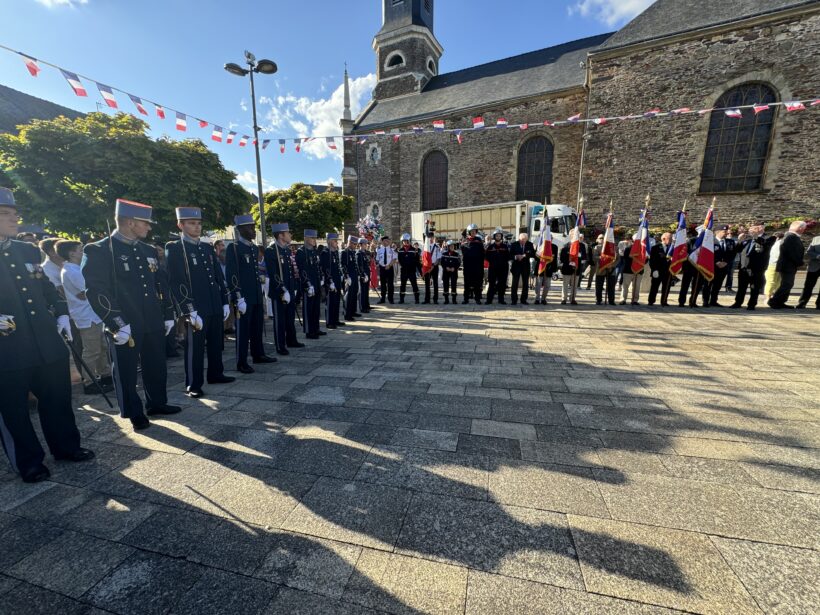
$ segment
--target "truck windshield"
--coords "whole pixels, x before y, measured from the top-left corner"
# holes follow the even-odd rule
[[[571,229],[574,228],[577,218],[575,214],[572,214],[564,216],[551,218],[550,221],[551,232],[555,234],[568,234]]]

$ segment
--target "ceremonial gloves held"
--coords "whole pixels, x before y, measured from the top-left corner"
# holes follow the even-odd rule
[[[352,284],[352,281],[350,277],[348,276],[349,277],[345,277],[345,283],[348,285]]]
[[[285,289],[282,294],[282,299],[283,303],[288,304],[289,304],[291,300],[291,296],[288,290],[286,289]]]
[[[170,333],[174,327],[175,321],[173,320],[166,320],[164,321],[165,333],[166,338]]]
[[[313,297],[315,296],[315,289],[313,285],[312,284],[308,286],[307,292],[307,296],[312,298]]]
[[[113,337],[115,345],[123,345],[127,343],[131,337],[131,329],[130,325],[126,324],[113,334]]]
[[[334,282],[332,281],[331,280],[329,288],[331,292],[336,292],[336,287]]]
[[[369,277],[370,276],[367,275],[363,276],[363,281],[364,283],[368,283],[369,281]]]
[[[245,299],[240,297],[238,301],[237,302],[237,309],[242,315],[246,314],[247,310],[247,304],[245,300]]]
[[[225,321],[229,318],[230,314],[230,306],[226,304],[227,305],[223,305],[223,321]]]
[[[202,330],[204,324],[202,319],[195,310],[188,314],[188,318],[191,325],[194,329],[196,331]]]
[[[0,332],[7,332],[14,331],[16,328],[13,315],[0,314]]]
[[[57,328],[58,334],[64,335],[70,342],[73,341],[73,336],[72,338],[70,319],[68,315],[62,315],[57,318]]]

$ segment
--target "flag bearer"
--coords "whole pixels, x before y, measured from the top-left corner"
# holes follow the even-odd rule
[[[305,347],[296,337],[295,323],[296,311],[295,304],[297,292],[298,281],[294,273],[290,247],[291,237],[288,223],[272,224],[272,232],[274,240],[265,251],[265,263],[270,281],[269,294],[273,307],[274,334],[277,351],[279,355],[289,355],[288,347],[295,348]]]
[[[441,258],[441,266],[443,269],[443,281],[444,303],[449,304],[451,299],[453,304],[456,304],[456,289],[460,264],[460,258],[455,245],[455,241],[449,240],[446,243],[446,250]]]
[[[320,331],[320,316],[321,288],[325,284],[320,268],[319,256],[316,247],[318,234],[316,230],[306,229],[304,233],[304,246],[298,249],[296,255],[297,264],[301,279],[302,299],[303,329],[308,339],[317,339],[326,332]]]
[[[370,265],[371,257],[367,247],[369,241],[365,238],[358,238],[358,250],[356,254],[356,263],[359,270],[359,300],[358,304],[360,313],[370,313],[369,288],[369,284],[371,269]]]
[[[327,329],[335,329],[339,326],[343,326],[339,318],[341,291],[343,287],[343,274],[338,247],[338,233],[328,233],[326,237],[327,243],[327,249],[320,254],[320,262],[322,274],[325,284],[326,295],[325,300],[325,321]]]
[[[361,313],[356,311],[358,306],[358,297],[360,272],[358,266],[356,248],[358,244],[358,238],[352,235],[348,237],[348,245],[346,249],[342,251],[341,258],[341,263],[344,271],[345,295],[345,321],[353,320],[357,317],[361,317]]]
[[[425,298],[424,303],[429,305],[431,298],[431,281],[433,288],[432,300],[434,304],[438,304],[439,286],[439,266],[442,255],[441,249],[435,241],[435,233],[429,230],[427,234],[428,240],[428,244],[426,248],[430,254],[429,258],[431,267],[429,271],[423,275],[425,287]]]

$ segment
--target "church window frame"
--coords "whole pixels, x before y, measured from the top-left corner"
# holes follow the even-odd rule
[[[384,64],[385,71],[389,71],[398,69],[406,66],[406,59],[404,55],[401,51],[396,50],[390,53],[389,53],[385,60],[385,66]],[[395,61],[397,57],[399,61]]]
[[[433,57],[428,55],[427,59],[427,63],[426,63],[428,71],[430,72],[432,76],[436,76],[437,74],[437,69],[435,61]]]
[[[528,136],[519,143],[516,150],[516,184],[515,188],[516,200],[529,200],[544,204],[550,204],[554,178],[555,152],[555,144],[550,137],[542,133],[538,133]],[[539,144],[544,149],[538,149]]]
[[[704,145],[698,193],[703,195],[760,193],[766,191],[766,176],[771,159],[778,112],[777,105],[757,114],[751,109],[742,109],[743,118],[730,118],[723,109],[755,104],[770,104],[779,102],[780,98],[777,88],[768,82],[750,80],[730,86],[718,97],[713,106],[716,110],[711,112]]]
[[[448,208],[449,198],[449,158],[443,150],[436,148],[427,152],[421,159],[420,188],[420,199],[421,211],[428,211]]]

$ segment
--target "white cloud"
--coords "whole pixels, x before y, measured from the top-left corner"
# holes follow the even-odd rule
[[[243,98],[240,102],[240,107],[242,110],[243,111],[247,112],[248,110],[248,105],[245,99]]]
[[[331,185],[336,186],[340,185],[340,179],[333,177],[329,177],[323,181],[314,182],[315,185],[320,185],[327,186]]]
[[[263,130],[278,137],[283,137],[287,135],[291,138],[308,136],[323,137],[340,134],[339,122],[342,117],[344,109],[344,84],[340,84],[327,98],[298,97],[292,94],[280,95],[274,98],[264,96],[259,99],[259,104],[268,109],[263,113]],[[372,74],[350,80],[351,100],[351,111],[354,118],[361,110],[363,105],[369,101],[371,93],[376,83],[376,75]],[[316,139],[303,145],[302,152],[310,157],[322,159],[332,157],[341,160],[343,151],[341,140],[337,142],[337,151],[330,150],[323,139]]]
[[[48,8],[54,8],[64,6],[75,8],[80,5],[84,5],[88,3],[88,0],[36,0],[36,2]]]
[[[579,14],[584,17],[592,17],[606,24],[611,27],[622,24],[636,16],[650,6],[656,0],[578,0],[567,8],[570,15]]]
[[[247,170],[242,173],[237,175],[236,182],[253,194],[257,193],[258,189],[257,174]],[[267,182],[263,179],[263,192],[267,192],[278,189],[273,185]]]

